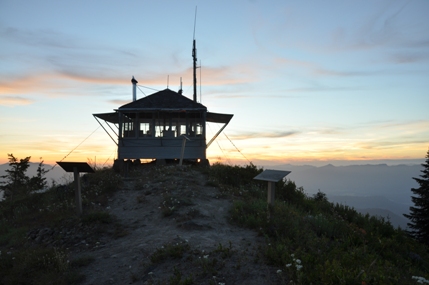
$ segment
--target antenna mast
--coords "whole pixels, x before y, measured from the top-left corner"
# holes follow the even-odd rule
[[[197,62],[196,47],[195,32],[196,22],[197,8],[196,6],[195,13],[194,25],[193,44],[192,56],[193,58],[193,90],[194,90],[193,94],[193,98],[194,102],[197,102],[197,80],[196,76]]]

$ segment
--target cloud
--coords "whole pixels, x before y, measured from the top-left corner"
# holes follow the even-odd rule
[[[393,54],[388,57],[389,61],[394,62],[392,63],[404,64],[428,61],[429,57],[429,53],[425,52],[403,52],[401,53],[397,53]]]
[[[131,58],[136,58],[137,56],[135,52],[111,47],[107,47],[93,41],[89,42],[86,39],[58,32],[52,29],[34,30],[25,30],[9,27],[0,26],[0,35],[3,39],[13,43],[33,48],[35,47],[51,51],[49,54],[53,51],[61,51],[64,55],[68,52],[78,53],[83,51],[86,52],[94,52],[94,55],[98,54],[115,53]]]
[[[340,71],[330,70],[321,68],[317,68],[313,70],[313,73],[317,75],[332,76],[346,77],[355,76],[365,76],[374,75],[374,72],[370,72],[366,71],[367,72],[351,71]]]
[[[427,132],[429,129],[429,120],[421,120],[405,121],[385,120],[383,121],[372,121],[368,122],[363,126],[369,126],[375,128],[379,131],[382,130],[387,131],[393,133],[397,133],[400,131],[406,131],[411,132],[409,131],[418,132]]]
[[[122,85],[131,84],[128,79],[124,78],[104,77],[96,77],[98,76],[86,77],[78,74],[54,73],[44,72],[46,73],[36,73],[16,76],[10,75],[6,77],[0,78],[0,95],[11,96],[17,94],[42,94],[46,96],[59,95],[67,96],[88,95],[88,91],[83,92],[83,88],[88,88],[88,84],[98,84],[106,88],[106,84],[111,85]]]
[[[236,140],[256,139],[263,138],[280,138],[289,137],[301,133],[297,131],[280,131],[278,132],[245,132],[232,135],[230,135],[231,139]]]
[[[288,67],[292,67],[296,70],[297,68],[308,72],[313,75],[320,76],[334,76],[341,77],[364,76],[371,76],[377,73],[373,71],[369,72],[370,71],[358,71],[338,70],[328,69],[323,67],[318,64],[311,62],[302,61],[285,58],[277,57],[274,61],[275,68],[278,69]]]
[[[130,100],[124,100],[116,99],[112,99],[114,100],[110,100],[106,101],[108,102],[115,105],[116,106],[121,106],[125,104],[130,103]]]
[[[171,56],[156,57],[150,56],[143,52],[137,54],[128,47],[123,49],[104,45],[93,40],[66,34],[51,29],[37,30],[26,30],[10,27],[0,26],[0,35],[7,43],[11,49],[0,51],[0,57],[4,56],[10,59],[10,64],[14,65],[15,73],[0,69],[0,94],[11,96],[17,94],[37,94],[61,96],[73,96],[87,94],[84,90],[95,87],[84,84],[117,85],[128,85],[133,74],[141,84],[148,86],[166,86],[168,76],[172,85],[180,86],[180,78],[183,78],[184,85],[192,86],[192,68],[180,69],[180,55],[174,49]],[[200,70],[202,79],[197,78],[197,83],[206,86],[230,86],[244,84],[257,80],[256,69],[247,63],[230,66],[202,66]],[[25,58],[21,57],[22,50],[28,50],[32,52],[25,52]],[[174,66],[169,66],[172,58]]]
[[[64,34],[60,34],[51,30],[28,31],[20,30],[16,28],[10,27],[1,27],[0,32],[1,37],[5,40],[24,45],[29,46],[48,47],[68,49],[75,49],[80,48],[73,39],[64,37]]]
[[[29,99],[18,96],[0,96],[0,105],[4,106],[11,107],[22,105],[28,105],[34,103],[34,101]]]
[[[409,147],[413,145],[419,145],[426,146],[428,142],[426,139],[408,138],[396,138],[393,140],[381,140],[364,142],[360,142],[356,143],[356,146],[363,149],[396,149],[396,150],[402,147]]]

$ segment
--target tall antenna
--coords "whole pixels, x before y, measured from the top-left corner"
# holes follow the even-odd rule
[[[197,102],[197,80],[196,75],[197,63],[196,44],[195,36],[196,20],[197,12],[197,8],[196,6],[195,11],[194,27],[193,40],[193,48],[192,52],[193,62],[193,90],[194,90],[193,94],[193,98],[194,102]]]
[[[195,36],[196,22],[197,11],[197,7],[196,5],[195,11],[194,26],[193,38],[195,41]]]

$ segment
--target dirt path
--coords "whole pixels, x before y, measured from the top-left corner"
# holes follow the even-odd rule
[[[117,192],[109,201],[108,211],[115,216],[123,226],[124,236],[116,239],[101,237],[103,246],[89,251],[78,253],[75,258],[90,255],[96,259],[82,270],[86,278],[83,284],[180,284],[186,284],[185,280],[192,280],[194,284],[276,284],[282,281],[276,269],[263,264],[257,250],[264,242],[263,237],[258,237],[256,232],[233,226],[227,220],[228,211],[232,204],[230,200],[218,197],[220,192],[214,187],[206,186],[206,178],[202,173],[189,167],[167,166],[143,171],[142,174],[126,180],[123,189]],[[174,255],[176,250],[182,250],[182,254]]]

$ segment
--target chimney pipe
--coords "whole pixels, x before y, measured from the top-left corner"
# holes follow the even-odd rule
[[[139,82],[133,77],[135,76],[133,76],[131,81],[133,85],[132,91],[133,93],[133,101],[136,101],[136,84]]]

